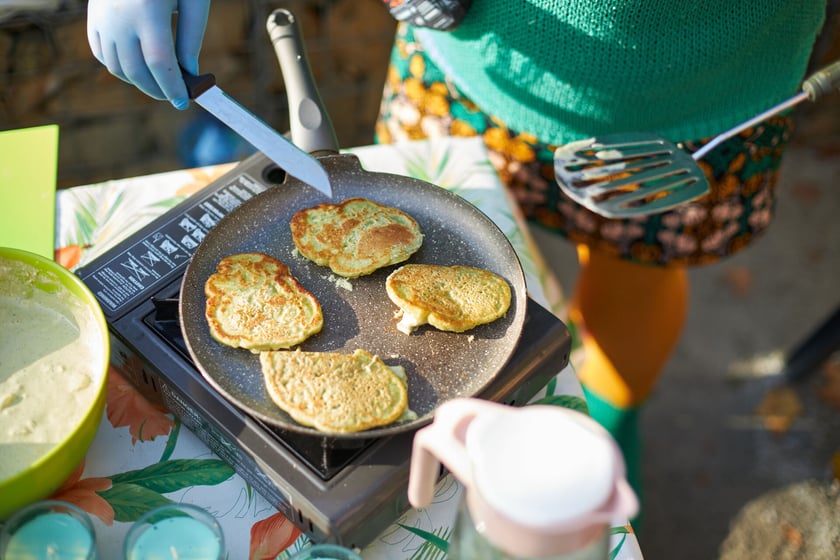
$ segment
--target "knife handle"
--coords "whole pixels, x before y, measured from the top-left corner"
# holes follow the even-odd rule
[[[216,81],[215,76],[211,73],[196,75],[191,74],[181,67],[181,70],[187,90],[189,98],[193,100],[200,96],[212,87],[216,85]]]

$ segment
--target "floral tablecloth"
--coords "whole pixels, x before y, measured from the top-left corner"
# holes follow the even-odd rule
[[[168,411],[146,400],[113,367],[110,372],[106,412],[85,461],[53,497],[75,503],[90,514],[95,524],[100,557],[107,560],[122,558],[121,544],[130,524],[151,507],[171,501],[198,504],[213,513],[223,528],[230,560],[286,558],[309,543],[308,538],[261,496]],[[412,176],[445,187],[482,209],[507,235],[522,261],[530,297],[559,315],[563,304],[562,292],[534,246],[520,215],[505,193],[478,139],[448,139],[389,146],[370,146],[347,150],[358,155],[365,169]],[[104,182],[57,192],[56,260],[70,269],[77,269],[232,168],[235,163]],[[361,552],[364,559],[433,559],[446,557],[441,544],[449,535],[463,488],[448,476],[438,486],[432,506],[407,512]],[[571,366],[563,370],[537,398],[585,409],[582,393]],[[641,559],[638,543],[629,525],[619,521],[613,529],[611,552],[615,559]]]

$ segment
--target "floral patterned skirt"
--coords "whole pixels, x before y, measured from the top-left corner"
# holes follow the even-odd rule
[[[625,219],[608,219],[585,209],[564,195],[555,181],[553,159],[556,146],[545,144],[528,132],[511,130],[500,119],[482,112],[425,55],[422,47],[407,25],[399,24],[376,129],[377,143],[442,136],[483,136],[492,163],[503,181],[514,194],[526,217],[565,236],[574,243],[583,243],[600,252],[636,262],[657,265],[697,265],[715,262],[744,248],[771,223],[775,202],[775,187],[782,153],[792,130],[793,122],[791,115],[776,116],[724,142],[699,162],[710,183],[711,191],[708,195],[661,214]],[[685,150],[697,150],[705,140],[684,143]]]

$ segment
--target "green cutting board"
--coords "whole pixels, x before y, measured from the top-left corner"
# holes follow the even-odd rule
[[[56,182],[59,130],[57,124],[16,130],[0,131],[0,246],[21,249],[53,259],[54,255]]]

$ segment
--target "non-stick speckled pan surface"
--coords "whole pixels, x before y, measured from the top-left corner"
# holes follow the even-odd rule
[[[409,336],[396,329],[395,306],[386,295],[385,278],[400,265],[391,266],[364,277],[338,282],[328,268],[316,265],[295,252],[288,223],[296,211],[328,201],[325,196],[291,177],[233,210],[214,227],[196,251],[184,275],[180,299],[180,314],[183,333],[191,356],[207,381],[230,401],[252,415],[279,428],[323,437],[322,433],[298,424],[272,402],[264,388],[258,355],[247,350],[225,347],[211,338],[205,317],[204,284],[222,258],[237,253],[256,251],[266,253],[287,264],[296,278],[319,299],[324,315],[324,329],[299,346],[302,350],[351,353],[359,347],[379,355],[388,365],[403,365],[408,375],[409,406],[418,416],[417,420],[354,434],[334,435],[345,438],[373,438],[417,428],[429,422],[437,406],[451,398],[474,396],[496,376],[511,356],[519,340],[526,313],[526,286],[520,263],[507,238],[489,218],[466,201],[440,187],[406,177],[364,171],[354,155],[328,155],[321,158],[333,184],[333,202],[360,196],[403,210],[416,218],[424,234],[423,247],[406,262],[447,265],[458,264],[486,268],[506,279],[512,287],[512,306],[504,318],[464,333],[445,333],[425,325]]]

